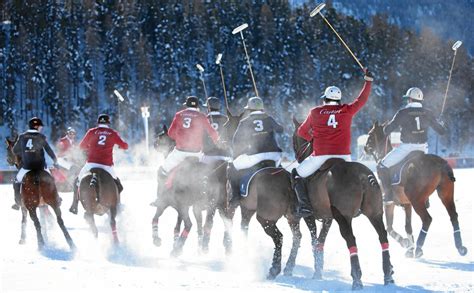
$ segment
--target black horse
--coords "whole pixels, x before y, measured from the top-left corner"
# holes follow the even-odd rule
[[[392,276],[393,272],[389,254],[387,234],[383,221],[383,212],[381,191],[373,173],[365,165],[355,162],[348,162],[341,160],[329,160],[312,176],[308,177],[306,182],[311,203],[315,217],[319,219],[335,219],[339,226],[341,234],[345,240],[350,253],[351,273],[353,280],[352,289],[361,289],[363,285],[361,279],[361,270],[357,253],[356,241],[352,227],[352,218],[362,214],[367,217],[377,232],[382,249],[384,280],[385,285],[394,282]],[[298,162],[302,161],[312,153],[312,145],[296,134],[300,123],[294,119],[295,129],[293,136],[293,146]],[[323,250],[324,242],[322,242],[319,249]]]
[[[394,213],[394,203],[385,205],[387,225],[387,229],[394,238],[403,245],[408,247],[406,255],[409,257],[421,257],[423,253],[422,248],[432,219],[426,207],[426,203],[430,195],[436,190],[438,195],[446,209],[450,217],[454,232],[454,242],[459,254],[463,256],[467,254],[467,248],[463,246],[461,236],[454,198],[454,184],[455,180],[452,168],[448,164],[445,160],[438,156],[429,154],[422,154],[412,158],[406,168],[404,168],[401,177],[401,184],[393,189],[397,202],[404,206],[406,213],[406,223],[405,227],[408,235],[408,239],[403,239],[398,233],[394,231],[392,226]],[[392,150],[390,138],[383,131],[383,126],[376,121],[369,132],[367,142],[365,148],[366,153],[371,154],[378,163],[384,158],[386,154]],[[411,208],[412,204],[415,211],[420,217],[422,221],[422,228],[419,234],[416,244],[416,250],[414,250],[411,221]]]

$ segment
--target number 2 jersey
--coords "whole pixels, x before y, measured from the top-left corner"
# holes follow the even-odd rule
[[[429,127],[431,127],[440,134],[445,134],[445,127],[437,121],[434,115],[430,110],[423,108],[421,103],[414,102],[409,104],[404,108],[400,109],[389,123],[384,127],[384,131],[387,135],[399,128],[401,129],[401,136],[400,138],[403,143],[422,144],[427,142],[427,131]]]
[[[22,162],[22,168],[30,170],[40,170],[46,167],[44,152],[44,149],[52,159],[56,162],[56,157],[52,149],[48,143],[45,136],[36,130],[29,130],[24,133],[20,135],[18,139],[13,148],[14,153],[19,156],[21,156]]]
[[[201,113],[198,109],[192,108],[187,108],[176,113],[168,131],[168,135],[176,142],[176,148],[181,151],[192,152],[200,152],[203,148],[203,141],[204,135],[208,135],[216,143],[219,136],[216,130],[212,127],[205,114]]]
[[[106,125],[99,125],[99,126],[88,130],[86,134],[80,143],[79,147],[87,152],[87,162],[92,163],[96,163],[109,166],[113,166],[113,149],[114,145],[118,145],[120,148],[125,150],[128,149],[128,145],[120,136],[116,131],[110,128]]]
[[[333,105],[324,105],[313,108],[304,122],[300,126],[296,134],[308,141],[312,141],[313,145],[313,156],[326,155],[346,155],[351,154],[351,126],[353,117],[364,105],[367,101],[371,88],[371,82],[366,81],[358,97],[351,104]]]

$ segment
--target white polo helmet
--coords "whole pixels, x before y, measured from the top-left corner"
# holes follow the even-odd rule
[[[406,98],[408,98],[419,101],[423,101],[423,94],[421,90],[420,89],[416,87],[411,87],[413,88],[409,88],[406,93],[403,97]]]
[[[336,101],[340,101],[342,96],[341,90],[338,87],[334,86],[330,86],[326,88],[324,92],[324,95],[319,98],[323,99],[327,99]]]

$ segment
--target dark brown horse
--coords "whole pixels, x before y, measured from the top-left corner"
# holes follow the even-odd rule
[[[406,229],[408,236],[408,243],[413,241],[411,222],[411,204],[422,221],[422,228],[417,239],[415,252],[413,252],[413,244],[408,246],[407,256],[421,257],[423,253],[422,249],[432,218],[428,212],[426,205],[428,198],[436,190],[449,215],[454,231],[454,237],[455,245],[460,255],[466,255],[467,249],[462,244],[461,234],[454,199],[454,184],[455,180],[452,169],[445,160],[436,155],[426,154],[422,154],[412,159],[407,167],[405,167],[401,176],[401,184],[393,189],[397,202],[403,205],[407,211],[406,218]],[[378,164],[392,148],[389,136],[386,136],[383,131],[383,126],[376,121],[369,132],[369,136],[365,148],[366,153],[371,154]],[[387,223],[387,228],[392,236],[403,244],[401,236],[393,230],[392,223],[393,223],[394,203],[385,206]]]
[[[306,183],[314,215],[318,219],[335,219],[339,226],[341,234],[345,240],[350,253],[351,273],[353,280],[352,289],[359,289],[363,287],[361,279],[361,271],[357,251],[356,241],[352,227],[352,218],[363,213],[369,220],[379,236],[379,241],[382,247],[382,253],[384,280],[385,285],[394,282],[392,276],[393,272],[388,247],[387,233],[384,226],[383,217],[382,197],[380,188],[376,181],[374,174],[365,165],[355,162],[346,162],[342,160],[328,160],[315,175],[308,177]],[[312,146],[296,134],[296,129],[293,135],[293,146],[299,163],[312,153]],[[300,123],[294,119],[295,128],[299,129]],[[319,244],[323,250],[324,242]]]
[[[75,245],[66,228],[63,220],[61,216],[60,203],[60,199],[55,184],[54,179],[50,174],[43,170],[38,171],[31,171],[25,174],[23,178],[21,189],[22,230],[21,235],[20,244],[24,244],[26,236],[26,221],[27,213],[29,213],[31,218],[34,223],[37,234],[37,240],[39,249],[43,248],[45,243],[41,229],[41,225],[36,212],[36,209],[40,204],[45,203],[51,206],[57,217],[57,222],[61,229],[65,237],[68,244],[72,250],[75,250]],[[13,153],[13,149],[14,141],[7,140],[7,161],[11,164],[15,164],[18,169],[21,165],[21,158],[17,156]]]
[[[301,242],[300,219],[294,217],[292,212],[294,208],[294,193],[291,187],[289,172],[282,168],[268,168],[259,172],[252,180],[249,186],[248,196],[240,199],[240,205],[242,218],[241,223],[241,228],[245,234],[247,234],[251,218],[256,214],[257,219],[267,235],[271,237],[274,243],[274,249],[272,265],[267,276],[268,279],[274,279],[281,271],[281,261],[282,253],[283,235],[276,225],[279,219],[283,216],[287,218],[293,237],[292,247],[284,271],[284,275],[291,275],[295,265],[296,256]],[[318,277],[320,255],[317,248],[319,243],[324,242],[332,220],[324,220],[321,233],[317,237],[317,228],[314,217],[308,217],[304,219],[309,229],[311,235],[315,262],[315,277]],[[229,113],[229,120],[224,127],[224,131],[225,138],[230,142],[239,122],[244,117],[245,112],[235,117]],[[226,226],[228,246],[231,247],[232,241],[230,231],[231,221],[230,225]],[[235,211],[235,206],[229,206],[227,213],[230,220],[233,218]]]
[[[117,186],[112,176],[105,170],[98,168],[91,168],[90,173],[81,179],[79,189],[79,198],[85,211],[84,217],[89,225],[95,237],[98,237],[98,230],[95,223],[94,214],[102,215],[108,212],[113,240],[114,244],[118,244],[119,240],[117,234],[116,219],[119,200],[119,194]]]

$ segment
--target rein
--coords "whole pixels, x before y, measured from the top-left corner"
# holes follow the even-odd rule
[[[302,150],[298,151],[296,155],[296,159],[292,161],[289,165],[289,166],[297,162],[309,147],[310,146],[310,142],[308,141],[301,146],[304,147]],[[271,175],[275,175],[283,171],[284,169],[285,168],[281,168],[280,170],[270,173]]]

